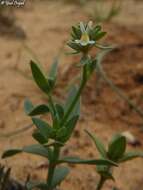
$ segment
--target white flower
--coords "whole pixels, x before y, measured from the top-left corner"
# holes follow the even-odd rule
[[[90,21],[87,26],[86,29],[83,23],[81,21],[80,23],[80,27],[82,34],[80,39],[79,40],[75,40],[75,43],[80,44],[82,46],[92,45],[95,44],[95,41],[91,40],[90,39],[88,32],[91,28],[92,26],[92,25],[91,21]]]

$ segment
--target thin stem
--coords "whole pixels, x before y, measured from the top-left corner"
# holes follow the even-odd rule
[[[65,123],[73,109],[76,104],[78,100],[85,85],[87,81],[86,76],[86,65],[84,65],[83,70],[82,80],[79,88],[77,93],[72,102],[63,119],[61,123],[62,126],[64,123]]]
[[[59,146],[56,146],[55,144],[53,154],[53,158],[54,159],[50,160],[49,166],[47,179],[47,183],[48,187],[47,190],[52,190],[52,187],[51,187],[53,179],[54,173],[56,166],[56,161],[58,160],[60,152],[60,150]]]
[[[143,110],[139,107],[125,95],[118,87],[113,84],[113,83],[107,76],[103,69],[101,64],[99,63],[97,63],[97,66],[102,77],[107,83],[118,95],[120,97],[127,102],[130,107],[131,105],[131,109],[132,107],[143,119]]]
[[[98,182],[96,189],[97,190],[101,190],[106,180],[102,175],[100,178],[99,184]]]
[[[54,126],[54,123],[57,123],[58,119],[57,111],[54,104],[52,97],[49,93],[48,95],[49,103],[51,107],[52,111],[51,109],[51,112],[53,123]]]

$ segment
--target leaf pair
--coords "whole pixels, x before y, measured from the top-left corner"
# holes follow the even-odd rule
[[[50,159],[48,160],[52,159],[52,153],[50,148],[48,147],[44,147],[43,145],[37,144],[33,144],[35,145],[26,146],[21,149],[12,149],[8,150],[3,153],[2,158],[5,158],[13,156],[19,153],[26,152],[24,153],[29,153],[41,156]]]
[[[42,104],[37,106],[33,106],[32,102],[30,100],[26,99],[24,103],[24,107],[25,113],[29,116],[34,116],[44,114],[49,112],[50,110],[48,106],[49,105]]]
[[[58,60],[56,59],[54,63],[53,63],[50,71],[48,77],[46,77],[46,75],[42,71],[38,65],[33,61],[30,62],[32,74],[35,81],[37,85],[41,90],[47,94],[49,94],[52,90],[54,86],[56,81],[57,73]]]
[[[143,152],[139,152],[134,151],[130,152],[126,152],[126,146],[127,144],[126,139],[123,135],[119,134],[113,136],[111,142],[110,141],[108,148],[108,152],[106,149],[104,145],[98,137],[95,136],[97,135],[92,135],[91,133],[86,130],[85,130],[87,134],[88,134],[95,144],[97,149],[100,154],[101,157],[109,159],[118,163],[123,162],[139,157],[143,157]]]

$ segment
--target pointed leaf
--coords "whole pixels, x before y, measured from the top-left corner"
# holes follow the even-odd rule
[[[33,138],[41,144],[44,144],[48,142],[48,138],[47,140],[44,136],[42,136],[40,132],[36,130],[37,131],[34,131],[33,135],[32,133]]]
[[[45,76],[37,64],[32,61],[30,62],[31,66],[32,74],[35,81],[39,88],[46,93],[49,93],[50,90],[47,78]]]
[[[34,107],[30,100],[26,99],[24,103],[24,108],[27,115],[32,116],[43,114],[50,112],[49,111],[49,107],[47,105],[43,104],[39,105]]]
[[[79,118],[79,116],[75,116],[69,120],[65,125],[65,127],[67,130],[67,134],[65,138],[65,141],[67,141],[70,137],[76,125]]]
[[[61,129],[60,127],[56,134],[56,140],[60,142],[65,142],[65,140],[67,133],[67,129],[65,127],[61,127]]]
[[[116,161],[121,158],[122,158],[123,154],[125,153],[126,147],[126,138],[123,136],[119,134],[117,135],[115,135],[109,145],[108,150],[108,154],[107,152],[109,159]]]
[[[101,142],[99,138],[98,138],[94,135],[93,135],[89,132],[86,130],[85,129],[86,132],[91,138],[95,144],[97,149],[102,157],[106,158],[107,156],[106,150],[103,143]]]
[[[53,80],[55,80],[57,76],[57,70],[59,61],[57,56],[56,58],[55,58],[50,70],[48,77],[49,78]]]
[[[72,41],[69,41],[67,44],[69,47],[77,51],[78,52],[79,52],[81,47],[80,44],[78,44]]]
[[[33,144],[35,145],[26,146],[21,150],[24,152],[29,153],[37,155],[48,158],[50,161],[51,157],[51,149],[48,147],[45,148],[45,147],[39,144]]]
[[[55,169],[52,183],[51,188],[54,188],[61,183],[68,174],[69,173],[69,169],[66,167],[59,167]]]
[[[11,149],[6,151],[2,154],[2,158],[5,158],[10,157],[22,152],[22,150],[20,149]]]
[[[72,26],[72,34],[75,36],[73,36],[75,41],[75,39],[80,39],[81,37],[81,31],[79,27],[78,25],[78,27]]]
[[[109,165],[110,166],[111,165],[116,166],[118,165],[114,162],[109,160],[104,159],[100,159],[88,160],[84,160],[79,158],[73,157],[66,157],[64,158],[63,158],[57,162],[60,163],[67,163],[71,164],[69,163],[74,164],[81,164],[96,165]]]
[[[66,112],[69,108],[71,105],[71,103],[75,97],[77,93],[78,89],[74,86],[72,86],[69,92],[68,97],[65,104],[64,108],[65,110],[65,114]],[[73,110],[70,115],[69,119],[70,119],[74,116],[80,115],[80,97],[76,104]]]
[[[46,122],[38,118],[32,118],[32,120],[35,125],[38,129],[42,136],[46,137],[44,138],[46,139],[50,138],[53,133],[53,130],[51,126]]]
[[[48,186],[47,183],[37,182],[28,182],[26,185],[27,189],[30,190],[35,189],[33,188],[38,188],[42,190],[47,190]]]
[[[61,106],[63,105],[57,104],[56,103],[55,107],[58,114],[59,119],[61,120],[63,118],[64,114],[64,108]]]
[[[141,157],[142,159],[143,157],[143,152],[128,152],[123,155],[123,156],[119,161],[119,162],[123,162],[131,160],[135,158]]]
[[[24,102],[24,110],[27,115],[31,112],[31,109],[32,111],[34,107],[32,103],[29,99],[26,98]]]
[[[95,43],[95,46],[100,49],[105,50],[111,50],[115,48],[114,46],[104,45],[100,45],[102,44]]]
[[[5,151],[3,155],[2,154],[2,158],[4,158],[16,155],[17,154],[23,152],[34,154],[42,156],[47,158],[50,159],[51,153],[49,148],[45,148],[45,147],[39,144],[36,144],[32,145],[23,147],[25,148],[19,149],[12,149]]]
[[[95,38],[94,36],[95,41],[99,40],[104,37],[107,33],[105,32],[98,32],[95,36]]]

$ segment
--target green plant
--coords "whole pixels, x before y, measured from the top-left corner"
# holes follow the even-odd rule
[[[86,132],[93,141],[94,142],[99,153],[102,159],[107,159],[112,160],[112,161],[117,163],[118,165],[118,166],[122,163],[138,157],[143,157],[143,152],[126,152],[126,148],[127,144],[126,139],[123,135],[119,134],[114,135],[108,145],[108,149],[106,149],[106,148],[100,139],[86,130]],[[103,165],[101,166],[97,166],[97,171],[100,176],[100,180],[97,186],[96,190],[101,190],[103,186],[106,181],[111,179],[114,180],[113,173],[113,167],[111,166],[107,166]]]
[[[32,122],[36,127],[36,131],[33,132],[32,137],[39,143],[24,147],[21,149],[14,149],[8,150],[3,153],[2,158],[9,157],[22,152],[30,153],[34,154],[39,155],[45,158],[49,161],[48,173],[46,182],[28,182],[28,188],[31,189],[35,187],[41,189],[52,190],[56,188],[67,175],[69,173],[69,169],[66,167],[59,167],[60,164],[65,163],[83,164],[98,165],[117,166],[116,163],[108,159],[102,159],[84,160],[80,158],[68,157],[62,157],[60,153],[62,148],[70,138],[79,118],[80,114],[80,97],[83,90],[86,84],[90,77],[96,69],[96,65],[99,60],[98,57],[94,58],[90,56],[90,50],[94,47],[101,49],[100,55],[106,49],[111,47],[103,46],[97,42],[107,33],[103,32],[101,26],[93,26],[91,21],[87,24],[81,22],[81,23],[77,25],[72,27],[71,39],[67,44],[75,51],[70,54],[81,54],[80,64],[78,65],[81,69],[81,77],[79,87],[73,85],[70,90],[66,101],[64,104],[57,102],[53,99],[53,91],[57,79],[57,75],[58,61],[54,62],[49,73],[47,77],[38,64],[33,61],[30,62],[31,69],[33,77],[38,87],[47,95],[48,99],[48,104],[43,104],[34,106],[30,100],[26,99],[24,106],[26,114],[32,118]],[[45,114],[50,114],[53,122],[49,123],[41,119],[38,115],[42,115]]]

